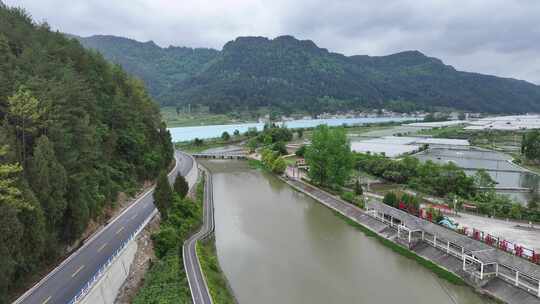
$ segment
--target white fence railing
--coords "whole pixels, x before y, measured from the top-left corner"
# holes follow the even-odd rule
[[[148,223],[157,213],[157,209],[155,209],[150,215],[143,223],[139,225],[136,231],[132,233],[128,239],[122,243],[122,244],[112,255],[95,273],[92,277],[81,289],[67,304],[74,304],[80,302],[90,291],[96,282],[101,279],[108,269],[123,252],[127,246],[131,241],[135,239]]]

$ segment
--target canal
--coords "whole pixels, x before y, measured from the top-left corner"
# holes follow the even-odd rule
[[[248,168],[247,163],[240,161],[209,161],[205,163],[213,172],[216,230],[216,245],[219,262],[230,283],[239,303],[416,303],[450,303],[492,303],[472,292],[471,288],[453,285],[439,278],[416,262],[395,253],[372,238],[367,237],[312,199],[295,191],[272,175]]]

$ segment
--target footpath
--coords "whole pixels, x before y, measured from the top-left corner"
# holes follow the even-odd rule
[[[368,204],[368,210],[364,210],[352,205],[329,193],[311,185],[297,178],[282,177],[282,180],[298,191],[311,197],[322,204],[380,237],[431,263],[461,279],[480,293],[487,295],[505,303],[516,304],[527,304],[540,303],[540,266],[512,258],[506,254],[501,255],[497,253],[497,249],[483,248],[487,245],[480,242],[462,237],[458,234],[439,226],[409,215],[397,209],[382,204],[378,202],[372,202]],[[372,200],[380,200],[381,196],[369,195]],[[485,256],[487,260],[480,259]]]

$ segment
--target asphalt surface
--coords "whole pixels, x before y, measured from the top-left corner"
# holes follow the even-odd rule
[[[213,186],[211,173],[206,169],[206,181],[204,189],[204,200],[203,225],[199,231],[186,240],[183,246],[183,257],[184,265],[194,304],[211,304],[212,300],[196,253],[196,245],[197,241],[205,238],[214,231],[214,218],[213,195]]]
[[[143,194],[129,207],[98,232],[91,237],[74,253],[67,258],[64,262],[13,303],[36,304],[69,303],[94,276],[97,272],[131,236],[152,214],[156,210],[153,201],[153,188]],[[175,151],[176,166],[169,174],[169,180],[172,184],[178,172],[185,176],[193,168],[193,158],[181,152]]]

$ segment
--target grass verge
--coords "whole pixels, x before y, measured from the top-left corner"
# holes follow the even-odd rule
[[[177,149],[190,153],[198,153],[208,149],[223,147],[230,145],[238,144],[247,138],[241,134],[237,136],[233,136],[230,140],[223,140],[219,138],[206,139],[202,141],[203,142],[196,145],[194,141],[176,142],[175,145]]]
[[[136,294],[133,303],[138,304],[192,303],[192,298],[183,263],[182,250],[182,245],[185,239],[201,225],[202,213],[202,197],[204,190],[204,180],[202,177],[197,185],[195,202],[189,198],[182,199],[175,194],[172,200],[172,204],[169,208],[169,219],[161,221],[159,230],[152,235],[153,244],[157,259],[151,265],[148,271],[145,275],[143,284]]]
[[[464,280],[459,277],[453,273],[428,260],[405,248],[377,234],[369,229],[346,217],[339,213],[334,211],[334,214],[345,221],[346,223],[363,232],[366,236],[375,238],[382,244],[390,249],[395,252],[401,255],[414,260],[421,265],[430,270],[434,273],[439,277],[446,280],[451,283],[458,285],[467,285]]]
[[[196,246],[197,253],[208,287],[214,303],[219,304],[235,304],[236,302],[227,280],[220,267],[219,264],[216,252],[214,236],[202,241],[198,241]]]

